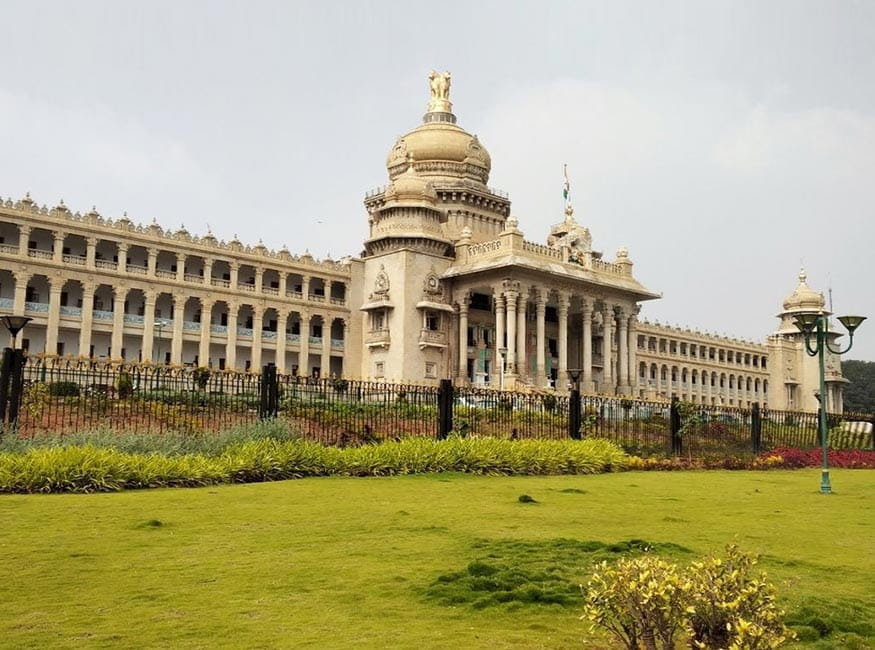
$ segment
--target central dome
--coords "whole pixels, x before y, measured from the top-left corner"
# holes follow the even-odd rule
[[[394,181],[399,176],[412,164],[417,174],[432,181],[438,186],[473,186],[485,188],[491,168],[491,156],[476,137],[457,125],[455,116],[449,110],[451,106],[448,100],[449,76],[447,72],[447,83],[442,96],[436,96],[433,84],[432,89],[432,99],[422,125],[398,138],[387,157],[387,168],[390,179]]]
[[[825,305],[825,301],[823,295],[811,289],[807,284],[807,277],[803,268],[798,275],[799,283],[796,289],[791,295],[787,297],[783,303],[783,308],[785,312],[796,312],[800,313],[809,312],[819,312],[823,310]]]

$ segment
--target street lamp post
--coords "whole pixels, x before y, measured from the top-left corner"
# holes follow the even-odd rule
[[[861,316],[843,316],[838,319],[847,330],[849,335],[849,343],[846,349],[833,349],[829,342],[829,324],[827,316],[822,310],[818,313],[809,313],[799,314],[795,320],[795,324],[804,335],[807,354],[812,357],[817,356],[819,365],[819,377],[820,393],[818,398],[820,403],[819,416],[819,428],[822,450],[822,473],[820,490],[822,494],[831,494],[831,487],[828,464],[828,456],[827,399],[825,377],[825,355],[826,351],[836,355],[841,355],[846,353],[852,348],[854,332],[866,318]],[[812,335],[814,335],[814,345],[812,345]]]
[[[22,353],[17,348],[16,341],[18,333],[32,320],[29,316],[5,315],[0,320],[9,332],[12,338],[12,348],[6,348],[3,352],[0,368],[0,428],[5,421],[8,411],[9,423],[14,426],[17,421],[23,386],[23,374],[24,358]]]
[[[10,333],[12,340],[12,348],[14,352],[16,349],[16,341],[18,333],[33,319],[26,316],[4,315],[0,320]]]

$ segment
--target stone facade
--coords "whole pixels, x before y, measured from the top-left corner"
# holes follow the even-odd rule
[[[459,127],[449,99],[449,76],[432,75],[432,97],[421,125],[396,140],[387,157],[388,185],[365,195],[369,232],[361,258],[318,261],[308,256],[204,236],[134,224],[125,216],[113,221],[96,213],[72,214],[64,204],[41,208],[29,198],[0,201],[0,312],[23,313],[35,318],[24,333],[30,353],[206,366],[243,370],[274,362],[280,371],[430,383],[443,378],[501,388],[567,388],[571,377],[578,377],[584,391],[655,399],[676,396],[693,402],[737,406],[758,402],[777,408],[814,410],[817,369],[791,319],[800,312],[823,310],[823,297],[807,288],[806,277],[784,304],[779,328],[761,345],[639,321],[642,303],[660,297],[636,280],[628,251],[621,247],[611,261],[593,247],[590,231],[576,221],[570,200],[544,245],[526,240],[505,194],[487,186],[492,159],[480,140]],[[828,359],[829,407],[841,409],[842,377],[837,359]]]

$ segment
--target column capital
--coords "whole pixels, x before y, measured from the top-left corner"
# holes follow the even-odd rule
[[[86,243],[88,246],[95,247],[99,241],[98,237],[90,236],[86,238]]]
[[[159,249],[155,247],[148,247],[147,250],[147,254],[150,256],[157,256],[159,252]]]
[[[591,316],[593,312],[594,308],[594,301],[590,298],[583,297],[581,300],[582,313],[586,316]]]
[[[186,259],[187,258],[187,254],[183,252],[176,252],[175,254],[178,261],[182,261]]]
[[[567,313],[570,306],[570,297],[568,293],[564,291],[560,291],[557,298],[558,306],[559,311]]]
[[[188,296],[186,294],[174,293],[172,298],[175,307],[179,307],[183,306],[187,300]]]
[[[229,269],[232,270],[239,270],[240,266],[240,262],[236,260],[231,260],[227,263],[229,263]]]
[[[59,240],[63,241],[63,240],[66,236],[66,232],[62,230],[54,230],[53,233],[54,238],[56,241]]]
[[[158,292],[154,289],[147,289],[143,291],[144,295],[144,302],[154,304],[157,300]]]
[[[116,300],[125,298],[130,288],[125,285],[120,283],[116,283],[112,288],[113,293]]]
[[[208,306],[211,307],[215,304],[216,300],[211,297],[201,297],[199,298],[202,309]]]
[[[117,242],[117,244],[119,252],[126,252],[129,250],[130,244],[127,242]]]
[[[32,230],[31,226],[27,224],[20,224],[19,226],[19,230],[20,234],[25,234],[25,235],[29,234]]]

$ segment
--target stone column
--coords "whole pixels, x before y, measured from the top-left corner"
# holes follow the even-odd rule
[[[258,266],[255,270],[255,290],[258,294],[263,292],[263,277],[264,271],[263,267]]]
[[[118,270],[121,272],[126,272],[127,268],[127,255],[129,248],[129,244],[121,241],[118,245]]]
[[[583,392],[595,392],[592,369],[592,324],[593,304],[591,299],[583,298],[582,303],[582,361],[583,365],[582,372],[582,376],[583,380],[582,387]]]
[[[204,257],[204,283],[208,286],[212,286],[212,270],[214,262],[214,259],[210,257]]]
[[[79,356],[85,358],[91,358],[90,352],[93,320],[93,312],[94,296],[96,289],[96,283],[92,282],[82,282],[83,297],[79,343]]]
[[[309,313],[305,311],[300,311],[300,345],[298,369],[298,375],[304,377],[309,376],[309,348],[310,326],[310,317]]]
[[[257,304],[253,304],[253,327],[251,357],[251,369],[255,372],[259,372],[261,368],[262,352],[262,334],[264,309],[263,305]]]
[[[96,251],[96,247],[99,240],[95,237],[88,237],[86,240],[86,268],[91,269],[95,269]]]
[[[157,297],[155,290],[149,289],[144,292],[144,317],[143,338],[141,346],[143,361],[153,362],[154,335],[155,315],[155,308]]]
[[[63,246],[65,238],[65,233],[62,231],[56,231],[52,234],[54,235],[53,256],[53,261],[57,263],[63,263]]]
[[[286,364],[285,362],[287,338],[286,332],[288,317],[288,313],[283,309],[278,310],[277,327],[277,333],[275,359],[278,374],[286,374]],[[280,284],[284,284],[282,278],[285,276],[282,274]]]
[[[177,282],[183,282],[184,280],[185,270],[186,254],[182,253],[176,253],[177,261],[177,265],[176,278]]]
[[[309,275],[302,275],[302,296],[304,300],[309,300],[309,284],[311,279]]]
[[[201,298],[201,326],[198,357],[198,367],[209,367],[210,342],[211,338],[211,314],[214,300],[207,298]]]
[[[603,319],[603,343],[602,347],[603,359],[603,385],[600,391],[612,395],[615,391],[615,386],[612,374],[612,351],[614,315],[613,306],[605,302],[602,313]]]
[[[19,225],[19,255],[26,258],[28,255],[28,250],[29,236],[32,230],[30,226],[26,225]]]
[[[238,288],[239,278],[239,263],[233,260],[229,263],[230,275],[230,287],[235,290],[239,289]]]
[[[49,293],[49,308],[47,320],[45,351],[48,354],[56,354],[59,331],[60,301],[64,280],[59,277],[49,277],[50,284]]]
[[[567,369],[568,353],[568,313],[570,304],[569,295],[560,292],[557,312],[558,318],[558,371],[555,389],[565,391],[569,380]]]
[[[13,313],[17,315],[24,315],[26,306],[27,285],[31,275],[30,273],[23,271],[14,272],[15,281],[15,285],[13,305]]]
[[[180,294],[173,294],[174,311],[171,350],[171,364],[182,364],[183,329],[184,311],[186,300],[186,295]]]
[[[523,377],[527,376],[528,372],[528,363],[526,345],[526,323],[527,297],[525,292],[521,292],[517,308],[516,345],[516,368],[518,376]]]
[[[123,338],[125,307],[125,299],[128,291],[127,287],[120,285],[114,286],[113,319],[113,327],[111,337],[111,352],[110,357],[114,360],[122,358]]]
[[[638,338],[636,326],[637,322],[637,315],[633,312],[628,319],[628,346],[629,368],[629,381],[630,393],[634,396],[638,397],[639,371],[637,357]]]
[[[148,258],[147,259],[147,274],[151,277],[155,277],[156,273],[157,263],[158,249],[154,248],[149,248],[147,251]]]
[[[349,338],[349,319],[343,319],[343,333],[344,349],[343,353],[342,360],[341,376],[346,376],[346,359],[347,349]]]
[[[468,314],[470,299],[470,292],[464,292],[460,297],[458,302],[459,306],[459,313],[458,364],[457,378],[460,382],[467,383],[467,377],[468,341],[467,339],[468,319]]]
[[[518,292],[515,290],[509,290],[505,292],[506,308],[507,350],[507,357],[506,372],[510,375],[516,375],[516,340],[517,334],[516,330],[517,320],[517,306]]]
[[[322,338],[321,363],[320,377],[325,378],[330,378],[330,356],[331,350],[330,346],[331,326],[332,322],[326,315],[322,315]]]
[[[503,296],[498,289],[494,294],[496,331],[493,360],[493,374],[495,379],[493,383],[495,387],[499,387],[503,384],[502,373],[502,355],[500,351],[504,346],[505,330],[505,308]]]
[[[228,302],[227,334],[226,349],[226,369],[232,370],[236,370],[236,356],[237,338],[238,316],[239,306],[233,302]]]
[[[622,395],[630,395],[629,378],[630,371],[629,364],[628,335],[628,326],[627,317],[625,311],[621,309],[617,311],[618,327],[618,356],[619,366],[617,382],[618,386],[618,393]]]
[[[279,275],[279,287],[278,291],[281,298],[286,298],[287,294],[287,281],[288,273],[285,271],[281,271]]]
[[[547,291],[540,287],[537,291],[536,306],[536,385],[541,387],[546,386],[545,339],[545,316],[547,300]]]

